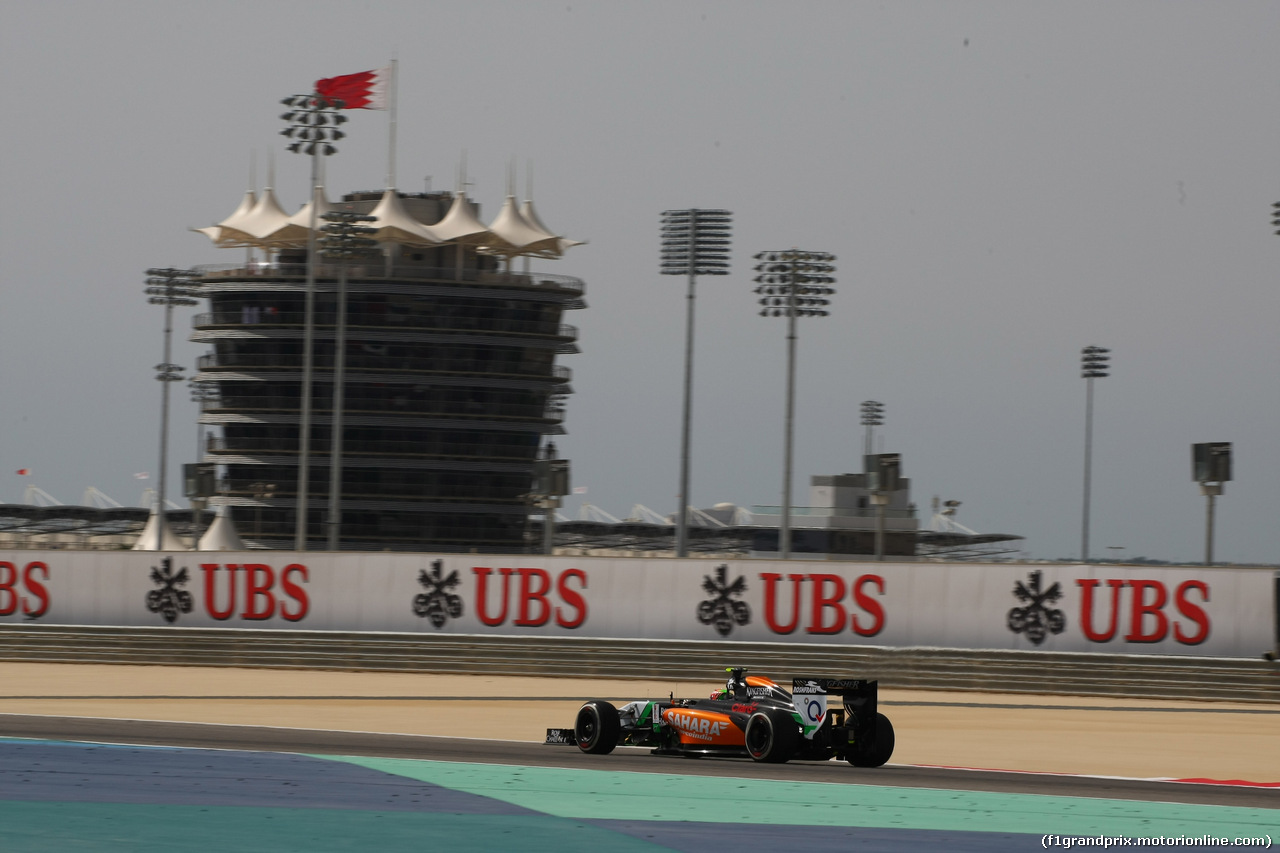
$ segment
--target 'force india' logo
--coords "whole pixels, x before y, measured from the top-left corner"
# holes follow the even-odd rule
[[[669,716],[670,723],[678,729],[692,736],[708,740],[719,735],[723,729],[725,724],[719,721],[715,721],[704,717],[697,717],[680,713],[674,713]]]

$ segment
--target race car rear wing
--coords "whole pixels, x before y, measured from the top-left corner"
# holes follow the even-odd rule
[[[839,695],[852,728],[859,729],[873,726],[878,712],[878,681],[865,679],[832,678],[818,677],[797,677],[792,680],[792,693],[798,704],[802,697],[825,697],[829,695]]]

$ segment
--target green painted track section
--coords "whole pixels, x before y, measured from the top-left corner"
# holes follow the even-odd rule
[[[537,816],[466,815],[253,808],[123,804],[0,802],[0,850],[10,853],[72,853],[76,851],[116,851],[123,853],[173,853],[177,851],[234,851],[238,853],[327,853],[331,851],[383,851],[474,850],[478,842],[491,850],[518,850],[522,853],[599,853],[603,851],[655,851],[662,847],[578,822]]]
[[[1270,834],[1275,839],[1280,812],[1273,810],[1121,800],[802,782],[791,783],[756,779],[635,773],[338,756],[313,756],[350,762],[364,767],[499,800],[566,819],[715,822],[799,826],[822,826],[1072,835],[1227,837]]]

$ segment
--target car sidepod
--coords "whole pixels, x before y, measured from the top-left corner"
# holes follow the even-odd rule
[[[711,705],[704,706],[691,704],[668,707],[661,711],[661,721],[674,732],[679,743],[685,750],[708,750],[741,749],[744,744],[744,732],[747,715]]]

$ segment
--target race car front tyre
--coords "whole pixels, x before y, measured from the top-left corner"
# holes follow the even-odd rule
[[[847,755],[848,763],[858,767],[879,767],[886,763],[892,755],[895,744],[894,730],[888,718],[882,714],[876,714],[874,727],[870,736],[859,740]]]
[[[798,727],[790,713],[775,709],[766,709],[755,712],[749,719],[744,734],[745,746],[752,760],[769,763],[782,763],[788,761],[795,752],[799,736]]]
[[[621,729],[617,708],[610,703],[602,700],[590,700],[581,707],[576,718],[574,730],[576,743],[581,751],[592,754],[607,754],[612,752],[617,745]]]

